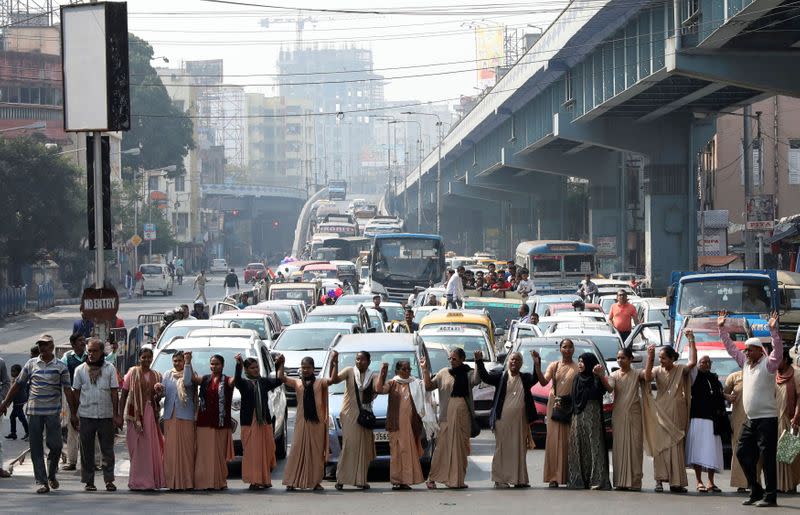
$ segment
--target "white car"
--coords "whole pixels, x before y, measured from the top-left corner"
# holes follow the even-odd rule
[[[191,319],[189,320],[181,320],[172,322],[162,333],[155,345],[153,349],[159,349],[165,346],[171,341],[176,338],[185,338],[190,331],[196,329],[204,328],[221,327],[225,327],[225,321],[221,320],[201,320]]]
[[[209,270],[211,274],[218,274],[216,273],[226,274],[229,272],[230,268],[229,269],[226,259],[217,258],[213,259]]]
[[[173,294],[173,278],[167,265],[161,264],[140,264],[139,269],[143,276],[143,296],[150,292],[159,292],[165,296]]]
[[[507,333],[508,336],[504,345],[504,352],[508,353],[513,348],[516,341],[521,338],[532,337],[539,337],[543,336],[543,329],[538,325],[530,323],[522,323],[518,320],[512,320]]]
[[[579,321],[567,321],[565,322],[557,322],[551,326],[545,336],[560,338],[573,338],[592,341],[599,350],[611,371],[619,367],[617,363],[617,352],[623,348],[623,343],[619,335],[615,329],[608,324],[591,323]],[[578,355],[573,357],[577,359]]]
[[[241,310],[229,310],[212,316],[210,320],[226,320],[231,327],[237,326],[244,329],[251,329],[256,331],[261,339],[268,347],[277,338],[278,332],[278,328],[274,327],[271,318],[263,313],[255,311]]]
[[[636,305],[639,318],[642,323],[650,323],[652,322],[661,324],[661,338],[664,342],[668,341],[669,327],[669,308],[666,302],[665,298],[641,298]],[[656,328],[647,328],[645,332],[648,339],[657,340]]]
[[[172,355],[179,350],[192,352],[192,370],[201,377],[210,374],[210,359],[212,355],[219,354],[224,358],[224,374],[230,377],[234,376],[236,363],[234,358],[235,354],[241,354],[243,359],[254,358],[258,360],[262,377],[275,376],[276,372],[275,365],[268,348],[254,333],[249,338],[229,337],[195,337],[172,340],[163,349],[158,349],[151,368],[163,374],[172,369]],[[288,438],[288,411],[284,385],[269,392],[269,406],[273,419],[273,428],[276,446],[276,456],[281,459],[286,457]],[[239,413],[241,406],[241,397],[238,389],[234,389],[232,403],[233,442],[236,456],[242,456],[241,429],[239,422]]]

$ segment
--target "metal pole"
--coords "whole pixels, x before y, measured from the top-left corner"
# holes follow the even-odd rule
[[[105,280],[104,243],[103,202],[102,141],[101,132],[97,131],[93,133],[93,181],[95,240],[95,289],[103,288]],[[96,327],[98,336],[104,341],[106,336],[106,324],[102,322],[98,322]]]
[[[149,176],[149,173],[146,178],[147,182],[147,195],[146,199],[148,210],[148,224],[152,224],[152,204],[150,199],[151,195]],[[148,240],[148,263],[152,263],[152,240]]]
[[[436,182],[436,234],[441,236],[441,158],[442,136],[442,122],[438,121],[439,137],[438,152]]]
[[[136,171],[134,171],[134,184],[135,188],[134,209],[134,228],[133,233],[138,236],[138,210],[139,202],[138,198],[139,192],[139,186],[136,180]],[[134,275],[138,268],[138,245],[134,245]],[[141,175],[141,169],[139,169],[139,175]]]
[[[758,240],[758,269],[764,269],[764,254],[763,237],[762,233],[757,236]]]
[[[743,150],[744,190],[745,212],[745,268],[752,268],[755,260],[755,250],[754,233],[746,228],[748,200],[752,194],[752,173],[753,155],[752,151],[753,143],[751,133],[751,105],[746,105],[743,109]]]

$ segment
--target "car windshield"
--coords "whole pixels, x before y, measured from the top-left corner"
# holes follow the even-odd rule
[[[528,343],[524,343],[518,348],[523,357],[523,364],[520,372],[533,373],[533,360],[530,354],[530,350],[536,350],[539,354],[541,358],[541,369],[546,370],[548,365],[553,362],[561,359],[560,349],[557,345],[547,344],[542,344],[532,345]],[[575,345],[575,350],[573,355],[575,360],[582,354],[589,352],[595,354],[600,359],[596,351],[593,347],[585,345]]]
[[[561,268],[561,260],[560,256],[542,255],[544,256],[534,256],[532,260],[533,270],[533,274],[560,272]]]
[[[386,279],[412,280],[417,281],[423,280],[440,281],[442,271],[440,261],[441,241],[437,240],[418,238],[401,238],[397,239],[376,240],[374,252],[373,278],[380,282]]]
[[[246,267],[249,269],[252,270],[264,270],[265,268],[266,267],[262,264],[258,263],[254,264],[250,264]]]
[[[722,342],[718,331],[699,331],[695,329],[694,334],[696,343],[711,343]],[[729,335],[732,341],[739,341],[744,342],[747,338],[747,334],[743,332],[730,332]],[[678,343],[677,348],[682,349],[687,342],[685,334],[681,333]]]
[[[535,310],[537,314],[541,317],[547,316],[547,309],[554,304],[568,303],[572,303],[578,296],[562,299],[558,299],[542,300],[538,302]]]
[[[401,306],[383,306],[387,313],[388,319],[389,321],[396,320],[404,320],[404,308]]]
[[[292,313],[291,308],[285,308],[271,307],[270,309],[275,312],[279,319],[282,325],[285,327],[289,326],[293,324]]]
[[[305,322],[340,322],[354,324],[360,324],[359,318],[357,314],[327,314],[311,312],[306,317]]]
[[[142,274],[151,275],[162,275],[162,267],[155,265],[142,265],[140,269]]]
[[[172,339],[176,337],[186,337],[190,330],[215,327],[211,324],[204,324],[200,324],[180,325],[172,324],[167,327],[162,334],[157,343],[157,348],[162,347]]]
[[[519,306],[514,304],[500,303],[480,302],[464,300],[464,309],[483,309],[487,310],[491,318],[497,327],[508,329],[511,320],[519,318]]]
[[[720,279],[718,280],[696,281],[687,281],[681,285],[678,311],[683,315],[692,314],[714,313],[725,310],[731,313],[767,313],[770,309],[770,286],[766,280],[756,279],[737,279],[726,280]]]
[[[457,334],[426,334],[420,336],[426,345],[436,343],[444,345],[448,349],[455,347],[460,347],[465,351],[468,362],[474,359],[473,353],[477,351],[481,351],[487,359],[491,356],[489,349],[488,343],[485,337],[480,336]]]
[[[301,330],[288,330],[283,332],[274,345],[273,350],[278,351],[299,351],[326,350],[337,335],[342,333],[349,334],[348,330],[327,329],[308,327]]]
[[[444,368],[449,368],[449,352],[445,349],[434,347],[435,348],[428,347],[428,353],[430,361],[429,367],[432,375]]]
[[[312,282],[318,279],[337,279],[337,270],[307,270],[303,272],[303,282]]]
[[[372,301],[372,295],[342,295],[336,302],[337,305],[352,305],[359,304]]]
[[[265,321],[261,319],[230,318],[228,321],[227,325],[232,328],[250,329],[255,331],[259,334],[259,338],[263,340],[269,339],[265,325]]]
[[[308,305],[312,303],[312,289],[290,289],[272,288],[270,291],[270,300],[301,300]]]
[[[370,319],[372,327],[376,328],[378,332],[385,332],[384,328],[385,328],[382,318],[378,312],[371,310],[369,314]]]
[[[212,349],[214,348],[192,349],[192,364],[193,372],[202,377],[211,373],[210,368],[210,360],[212,356],[216,354],[221,355],[224,359],[224,365],[223,374],[233,377],[236,363],[234,357],[236,354],[241,353],[243,358],[256,357],[249,353],[247,349],[243,347],[238,348]],[[152,369],[164,375],[167,372],[172,369],[172,356],[176,350],[183,350],[179,348],[169,348],[160,352],[153,363]]]
[[[587,335],[583,337],[589,340],[596,345],[606,360],[616,360],[617,352],[621,349],[619,337],[614,336],[591,336]]]
[[[647,313],[647,320],[644,322],[660,322],[664,328],[668,328],[668,322],[669,312],[668,308],[664,308],[658,309],[650,308]]]
[[[593,268],[592,264],[594,260],[593,256],[589,254],[582,255],[568,255],[564,256],[564,269],[566,273],[593,273]]]
[[[380,372],[382,363],[387,363],[389,367],[388,377],[393,377],[395,369],[396,363],[401,360],[408,360],[411,365],[411,375],[417,378],[421,378],[419,365],[416,353],[409,351],[382,351],[370,348],[369,350],[371,363],[370,368],[377,376]],[[347,367],[354,366],[357,352],[343,352],[339,354],[339,372]],[[334,385],[330,385],[329,394],[344,394],[345,382]]]

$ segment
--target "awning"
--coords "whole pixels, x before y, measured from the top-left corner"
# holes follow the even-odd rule
[[[776,231],[770,238],[765,239],[764,243],[770,245],[790,237],[800,234],[800,228],[797,224],[793,224],[785,229],[780,231]]]
[[[708,267],[719,268],[724,267],[729,265],[739,257],[735,255],[727,255],[725,256],[698,256],[698,267]]]

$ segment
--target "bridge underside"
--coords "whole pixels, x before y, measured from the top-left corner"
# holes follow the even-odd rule
[[[551,58],[552,68],[564,70],[560,80],[523,104],[497,108],[473,132],[445,155],[442,166],[442,231],[454,250],[467,252],[480,246],[476,237],[466,246],[464,237],[454,237],[466,225],[477,235],[496,228],[504,240],[495,250],[509,257],[517,241],[539,237],[584,237],[612,251],[602,259],[605,272],[620,270],[630,263],[626,255],[633,252],[646,258],[647,272],[656,287],[666,286],[671,270],[696,268],[697,155],[716,132],[715,116],[776,94],[800,97],[800,61],[797,46],[800,35],[800,6],[775,0],[755,0],[729,13],[725,23],[695,22],[676,39],[670,19],[672,2],[659,2],[634,14],[618,32],[578,63],[564,65]],[[630,161],[634,158],[640,163],[644,203],[643,238],[630,237],[638,222],[632,218]],[[436,189],[435,168],[430,167],[422,177],[423,230],[435,228]],[[588,181],[584,202],[568,203],[577,177]],[[707,20],[724,18],[714,11],[722,2],[699,1]],[[403,204],[413,220],[417,210],[416,201]],[[587,220],[585,232],[575,234],[576,220]],[[417,181],[409,185],[408,198],[416,199]],[[654,35],[660,29],[665,36],[659,43]]]

